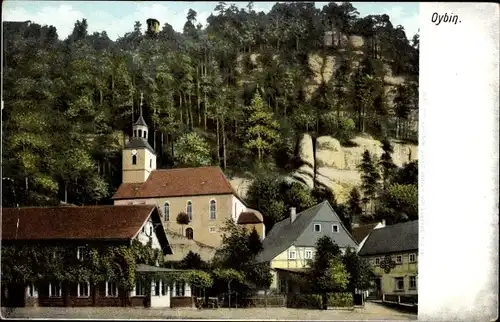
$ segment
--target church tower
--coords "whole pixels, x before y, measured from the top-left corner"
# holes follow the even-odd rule
[[[141,183],[146,181],[152,171],[156,169],[156,155],[154,150],[148,142],[148,127],[142,115],[142,109],[143,95],[141,92],[140,109],[140,114],[138,119],[133,125],[133,135],[129,142],[122,151],[122,183]]]

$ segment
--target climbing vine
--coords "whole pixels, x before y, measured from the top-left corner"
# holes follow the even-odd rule
[[[115,281],[124,289],[128,291],[133,289],[136,277],[135,264],[155,265],[157,261],[161,265],[163,261],[162,251],[151,248],[151,242],[145,245],[134,239],[129,245],[97,246],[98,247],[89,246],[85,249],[86,253],[82,260],[78,259],[76,247],[72,246],[26,244],[22,245],[2,245],[1,262],[1,277],[2,283],[18,283],[23,284],[44,282],[56,280],[63,282],[79,282],[88,281],[93,285],[110,280]]]

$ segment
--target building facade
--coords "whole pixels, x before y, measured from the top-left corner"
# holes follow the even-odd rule
[[[418,302],[418,221],[412,221],[388,226],[373,230],[358,253],[362,257],[368,260],[373,267],[376,275],[372,292],[373,296],[389,302],[395,302],[412,305]]]

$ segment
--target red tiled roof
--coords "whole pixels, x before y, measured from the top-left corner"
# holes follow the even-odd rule
[[[362,242],[364,238],[368,236],[373,230],[377,225],[379,223],[373,223],[371,224],[367,224],[352,228],[352,235],[358,244]]]
[[[238,218],[237,224],[252,224],[263,223],[263,217],[261,213],[255,210],[251,209],[248,209],[252,211],[247,211],[240,213],[239,217]]]
[[[112,199],[152,198],[157,197],[167,197],[205,195],[226,194],[236,194],[227,178],[219,167],[210,166],[212,167],[184,168],[161,170],[156,170],[152,171],[147,180],[143,183],[122,183]]]
[[[128,205],[124,206],[94,206],[72,207],[44,207],[22,208],[2,208],[2,219],[1,240],[39,240],[98,239],[129,240],[135,237],[145,222],[151,215],[155,209],[155,205]],[[16,228],[19,219],[19,224]]]

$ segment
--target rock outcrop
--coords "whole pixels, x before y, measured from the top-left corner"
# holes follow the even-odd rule
[[[361,179],[357,167],[361,162],[364,151],[368,150],[377,161],[383,152],[381,146],[381,142],[370,137],[366,136],[358,136],[351,140],[356,146],[352,147],[342,147],[338,139],[328,136],[322,136],[317,138],[315,144],[310,134],[304,134],[299,141],[298,152],[298,156],[303,164],[294,172],[290,175],[289,179],[299,182],[312,189],[314,187],[318,185],[324,186],[333,190],[339,202],[344,202],[347,198],[352,187],[361,185]],[[393,161],[396,165],[400,167],[407,163],[418,159],[418,146],[411,144],[405,144],[395,141],[391,141],[394,151],[392,155]],[[252,181],[250,179],[234,178],[230,182],[243,199]]]

